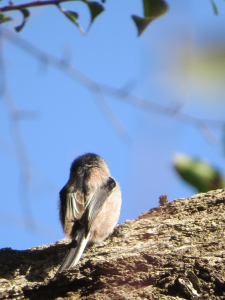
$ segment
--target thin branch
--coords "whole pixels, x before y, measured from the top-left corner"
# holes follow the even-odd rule
[[[94,93],[99,95],[99,91],[106,92],[104,93],[110,94],[142,110],[147,111],[154,111],[165,115],[170,117],[174,117],[178,118],[199,128],[210,142],[215,142],[216,138],[209,127],[208,124],[221,127],[225,126],[225,121],[209,120],[200,119],[189,115],[182,112],[179,109],[161,105],[146,100],[135,95],[120,89],[104,84],[99,83],[90,78],[75,68],[64,60],[58,58],[52,55],[46,53],[38,48],[27,41],[9,31],[4,29],[4,37],[17,46],[22,49],[29,54],[34,57],[45,63],[48,63],[56,67],[67,75],[74,79],[81,84],[86,88],[90,90]]]
[[[6,79],[5,76],[5,65],[3,57],[3,39],[0,38],[0,70],[1,70],[0,75],[0,100],[2,96],[3,98],[3,96],[5,92]],[[0,37],[2,36],[2,30],[0,27]]]
[[[14,212],[0,210],[0,225],[2,225],[13,228],[20,229],[24,229],[24,223],[25,221],[28,225],[30,221],[30,216],[22,215],[18,213],[12,213]],[[58,240],[58,231],[57,227],[51,225],[40,220],[36,219],[35,221],[36,229],[35,233],[43,238],[48,239],[49,241],[50,237],[52,239]]]
[[[30,43],[7,30],[4,29],[4,35],[8,40],[21,48],[26,52],[31,55],[43,62],[47,64],[50,64],[82,84],[84,87],[89,89],[95,95],[95,99],[98,99],[97,103],[100,107],[102,112],[106,115],[107,119],[111,125],[121,138],[126,142],[130,142],[131,138],[129,134],[126,129],[121,122],[115,115],[108,104],[103,94],[101,85],[97,83],[93,80],[79,71],[74,68],[66,61],[53,56],[46,53]]]
[[[21,203],[22,212],[25,226],[28,229],[35,229],[35,224],[32,215],[32,211],[29,204],[28,192],[30,179],[30,165],[22,135],[19,122],[20,116],[20,112],[17,107],[7,87],[5,68],[2,48],[2,31],[0,28],[0,67],[1,81],[2,79],[0,90],[0,95],[2,100],[5,105],[6,110],[9,118],[9,122],[13,140],[15,146],[15,150],[20,171],[19,182],[18,186],[19,188],[19,196]]]
[[[216,143],[216,138],[208,125],[208,123],[215,126],[219,127],[225,126],[225,122],[221,121],[213,120],[206,120],[197,118],[184,113],[180,111],[176,108],[165,106],[151,102],[132,94],[116,88],[107,85],[101,84],[102,90],[107,93],[118,96],[118,98],[127,103],[139,108],[144,111],[154,111],[158,113],[163,114],[167,116],[174,117],[181,119],[186,122],[192,124],[200,129],[208,140],[212,143]]]
[[[27,153],[26,148],[20,126],[18,117],[20,113],[6,85],[4,99],[5,106],[9,117],[9,122],[13,140],[15,147],[18,165],[20,170],[19,183],[18,185],[19,189],[19,195],[25,227],[30,230],[35,230],[36,226],[34,220],[32,210],[30,206],[29,195],[29,190],[31,175],[31,168]]]
[[[132,139],[126,129],[121,122],[119,118],[115,115],[105,99],[104,95],[101,88],[99,88],[99,90],[92,94],[96,96],[96,101],[99,107],[103,113],[106,117],[110,124],[122,138],[123,140],[129,144],[131,143]]]
[[[3,6],[5,7],[0,7],[0,12],[10,11],[24,9],[24,8],[33,7],[43,6],[52,5],[57,5],[57,6],[61,3],[65,2],[78,1],[87,2],[84,0],[48,0],[46,1],[37,1],[31,2],[15,5]]]

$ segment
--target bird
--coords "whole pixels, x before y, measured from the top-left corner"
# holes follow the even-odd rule
[[[59,203],[60,219],[63,228],[64,234],[72,239],[69,250],[56,274],[60,273],[75,266],[79,261],[87,245],[91,245],[96,243],[100,243],[111,234],[117,223],[119,218],[122,200],[121,195],[121,190],[119,184],[111,176],[109,168],[105,160],[97,154],[87,153],[76,158],[71,165],[69,180],[59,193],[60,199]]]

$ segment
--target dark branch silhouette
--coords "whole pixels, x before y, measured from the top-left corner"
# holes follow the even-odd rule
[[[2,7],[0,9],[1,12],[17,10],[19,10],[30,7],[36,7],[41,6],[54,5],[58,6],[61,3],[66,2],[79,1],[83,1],[81,0],[54,0],[50,1],[46,0],[48,1],[37,1],[31,2],[15,5],[14,4]],[[85,2],[84,0],[83,2]]]

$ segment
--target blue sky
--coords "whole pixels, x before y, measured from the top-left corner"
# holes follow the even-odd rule
[[[193,195],[196,191],[180,180],[173,169],[172,161],[175,154],[180,153],[203,158],[224,171],[224,155],[221,141],[222,131],[220,127],[213,127],[212,131],[216,141],[211,144],[205,134],[191,122],[187,122],[178,116],[140,109],[128,103],[117,94],[105,93],[105,100],[128,133],[130,141],[126,142],[110,124],[108,117],[102,112],[99,100],[89,89],[70,77],[64,72],[29,55],[5,38],[2,42],[3,56],[6,70],[7,96],[0,99],[0,176],[1,186],[0,193],[1,203],[0,212],[1,248],[10,247],[18,250],[49,243],[53,243],[64,237],[58,217],[58,193],[68,180],[70,165],[77,156],[89,152],[97,153],[107,161],[113,177],[121,184],[123,202],[119,222],[135,218],[141,213],[158,205],[159,195],[167,194],[169,201],[179,198]],[[142,1],[114,1],[108,0],[105,5],[106,11],[96,19],[87,36],[83,37],[74,25],[68,20],[54,7],[32,9],[30,19],[25,27],[18,35],[44,51],[59,58],[67,58],[73,67],[95,81],[118,89],[122,88],[135,95],[153,103],[174,108],[179,107],[182,112],[198,118],[224,121],[225,72],[223,55],[224,51],[225,21],[224,1],[216,1],[219,12],[218,16],[214,15],[211,2],[207,0],[181,2],[177,0],[168,1],[170,8],[166,15],[151,23],[141,37],[137,38],[137,31],[130,16],[142,14]],[[34,118],[18,121],[29,163],[28,187],[22,195],[26,198],[20,198],[20,171],[9,115],[6,108],[10,100],[20,110],[36,111]],[[83,3],[74,2],[61,5],[66,9],[78,11],[80,15],[80,25],[87,29],[90,19],[89,13]],[[4,24],[4,28],[11,30],[21,22],[20,12],[11,14],[15,19],[13,23]]]

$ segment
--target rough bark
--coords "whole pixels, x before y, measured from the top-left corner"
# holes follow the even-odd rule
[[[225,244],[224,240],[225,218],[224,210],[225,206],[225,190],[217,190],[202,194],[198,194],[186,199],[178,199],[168,204],[162,205],[140,215],[136,220],[128,221],[118,226],[112,235],[103,244],[88,248],[75,268],[60,274],[58,278],[54,280],[54,276],[68,248],[69,239],[64,239],[54,244],[37,247],[23,251],[18,251],[8,248],[0,250],[0,299],[40,299],[44,300],[58,299],[117,299],[157,299],[161,300],[176,299],[225,299]]]

